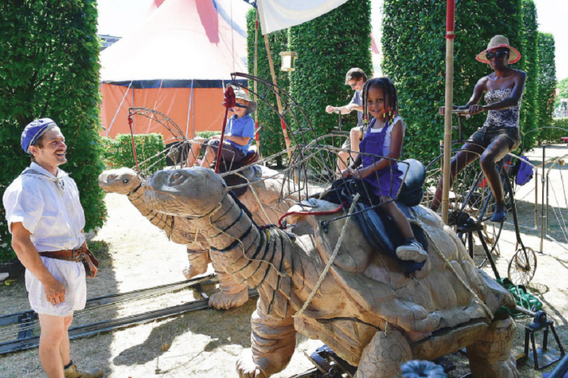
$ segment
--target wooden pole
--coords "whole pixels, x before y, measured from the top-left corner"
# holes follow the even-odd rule
[[[254,54],[254,76],[257,77],[258,75],[258,36],[259,26],[258,9],[255,9],[255,31]],[[260,137],[258,131],[258,111],[255,111],[255,138],[257,145],[258,154],[260,158],[262,158],[260,146]],[[254,95],[254,100],[258,105],[257,92],[257,81],[255,80],[253,81]]]
[[[445,110],[444,148],[443,171],[442,204],[442,219],[446,224],[448,220],[449,204],[450,174],[452,132],[452,117],[453,95],[454,51],[454,41],[455,0],[447,0],[446,40],[446,77],[445,100]]]
[[[280,116],[281,121],[281,125],[289,159],[291,164],[291,149],[290,151],[291,142],[288,136],[286,124],[283,118],[282,111],[282,106],[277,86],[277,82],[274,68],[274,64],[272,58],[267,34],[265,34],[264,39],[267,53],[269,64],[271,74],[273,83],[276,87],[275,88],[278,111]]]

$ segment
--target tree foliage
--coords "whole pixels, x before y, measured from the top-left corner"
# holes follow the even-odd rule
[[[555,106],[556,108],[559,104],[560,99],[563,99],[568,98],[568,78],[564,78],[557,83],[557,87],[559,91],[559,92],[555,100]]]
[[[285,149],[284,139],[279,116],[270,106],[276,107],[276,96],[271,93],[266,93],[266,102],[259,100],[257,110],[259,127],[261,128],[259,132],[260,151],[264,158],[273,155]],[[257,10],[252,8],[247,14],[247,47],[248,65],[249,73],[254,75],[255,49],[255,39],[257,48],[257,76],[272,83],[272,80],[264,37],[261,32],[259,27],[258,33],[255,37],[255,22]],[[281,62],[280,52],[288,50],[288,38],[286,30],[281,30],[269,34],[268,37],[272,59],[274,63],[277,85],[287,91],[289,91],[289,74],[280,70]],[[249,88],[253,89],[254,83],[249,81]],[[263,89],[260,85],[257,89],[260,93]],[[280,157],[278,163],[282,163]]]
[[[537,126],[542,127],[551,126],[553,122],[554,105],[556,86],[555,51],[555,42],[552,34],[538,32],[538,51],[539,73],[537,82],[538,88],[538,97],[536,102],[538,110],[538,119]],[[540,134],[540,138],[551,140],[548,136],[548,132],[545,128]]]
[[[384,57],[381,70],[394,81],[398,91],[400,112],[407,125],[404,148],[406,157],[414,157],[427,163],[440,153],[439,146],[444,134],[444,122],[443,117],[438,116],[438,108],[444,105],[445,77],[445,35],[446,3],[432,0],[384,0],[382,45]],[[521,0],[464,0],[456,3],[456,19],[454,47],[454,104],[461,105],[467,103],[478,80],[492,72],[489,67],[474,60],[477,54],[486,49],[488,41],[495,35],[499,34],[507,36],[512,46],[520,46],[521,14]],[[484,116],[476,116],[465,122],[463,134],[465,138],[483,124]],[[457,132],[452,139],[457,140]]]
[[[134,140],[136,147],[136,156],[140,170],[145,173],[151,174],[166,167],[166,160],[162,153],[165,149],[164,140],[162,134],[153,133],[145,134],[134,135]],[[102,137],[102,141],[105,147],[105,163],[110,168],[135,167],[136,163],[132,146],[132,138],[130,134],[117,134],[115,139],[106,137]]]
[[[536,8],[533,0],[522,0],[522,21],[523,25],[521,37],[521,46],[520,50],[522,58],[519,63],[521,67],[527,74],[526,84],[521,107],[521,112],[520,123],[523,134],[523,143],[521,147],[525,150],[531,149],[535,144],[538,137],[538,131],[534,131],[538,126],[538,115],[537,98],[539,97],[538,90],[539,65],[538,58],[538,26]]]
[[[52,118],[60,127],[66,138],[68,149],[67,153],[68,163],[62,167],[77,182],[86,216],[86,231],[102,225],[106,210],[103,200],[104,194],[97,186],[97,177],[104,167],[102,160],[102,146],[97,132],[100,128],[98,83],[99,71],[98,55],[100,47],[96,36],[97,20],[96,0],[11,0],[0,3],[0,113],[2,117],[0,121],[0,158],[3,163],[3,169],[0,173],[0,195],[29,163],[29,157],[21,150],[19,141],[22,130],[33,119],[44,117]],[[4,221],[0,226],[0,261],[14,256],[10,250],[10,236]]]
[[[323,135],[329,133],[333,127],[337,126],[337,117],[325,112],[325,105],[339,106],[348,103],[353,95],[353,91],[345,84],[345,75],[350,68],[359,67],[370,77],[372,76],[371,41],[371,9],[369,0],[351,0],[334,10],[306,23],[291,28],[289,44],[292,50],[298,52],[299,57],[296,66],[296,71],[291,74],[291,95],[300,104],[310,120],[318,135]],[[356,126],[357,122],[355,111],[348,117],[344,117],[343,123],[352,127]]]
[[[278,86],[288,92],[298,102],[310,119],[318,135],[327,134],[337,123],[337,118],[325,112],[325,105],[343,105],[349,102],[353,94],[352,90],[344,84],[345,75],[351,67],[361,67],[370,77],[372,74],[371,47],[370,0],[352,0],[334,10],[306,23],[291,28],[287,31],[279,31],[269,34],[269,43],[277,77]],[[258,111],[259,123],[262,128],[260,134],[261,152],[266,156],[282,151],[285,147],[280,119],[271,107],[259,102]],[[263,36],[259,32],[258,43],[258,77],[272,82]],[[248,36],[248,52],[249,72],[253,74],[254,54],[254,33],[256,10],[252,10],[247,14]],[[279,55],[280,51],[295,51],[299,54],[295,71],[289,74],[279,70],[281,59]],[[343,123],[352,126],[357,124],[355,113],[344,118]],[[272,108],[276,108],[275,95],[266,97]],[[287,130],[290,135],[295,130]]]

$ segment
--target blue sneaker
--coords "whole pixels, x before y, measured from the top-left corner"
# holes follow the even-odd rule
[[[505,205],[501,205],[496,205],[495,211],[491,217],[490,219],[491,221],[496,223],[500,223],[504,222],[507,218],[507,210]]]

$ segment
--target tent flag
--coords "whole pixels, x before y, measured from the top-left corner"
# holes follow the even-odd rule
[[[322,15],[346,3],[349,0],[313,0],[309,1],[303,0],[258,0],[258,11],[261,24],[262,34],[267,34],[275,31],[285,29],[309,21]]]

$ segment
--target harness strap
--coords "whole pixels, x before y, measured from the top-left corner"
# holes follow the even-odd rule
[[[292,215],[315,215],[313,216],[325,215],[334,214],[338,212],[344,208],[344,206],[345,202],[341,204],[340,203],[339,207],[334,210],[326,211],[313,212],[303,211],[297,211],[287,212],[280,217],[278,221],[278,226],[281,230],[283,228],[282,223],[282,222],[287,216]]]

